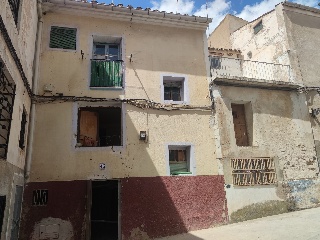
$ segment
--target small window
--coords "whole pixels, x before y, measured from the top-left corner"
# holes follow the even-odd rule
[[[98,60],[103,60],[116,61],[121,60],[121,54],[120,47],[120,43],[118,44],[98,43],[94,43],[93,59]]]
[[[52,26],[51,28],[50,35],[50,45],[49,43],[50,48],[66,49],[71,50],[76,50],[76,37],[77,29],[75,28],[60,27],[56,26]]]
[[[86,107],[79,109],[78,134],[78,142],[77,146],[82,147],[92,147],[115,146],[122,146],[122,128],[121,107]]]
[[[188,146],[169,146],[169,161],[170,171],[170,175],[187,175],[192,174],[191,168],[190,165],[190,147]]]
[[[260,22],[253,27],[254,31],[254,34],[256,34],[263,28],[262,19]]]
[[[164,101],[171,101],[178,102],[185,101],[185,99],[184,78],[182,77],[173,77],[166,76],[163,80],[163,89],[164,93],[163,97]]]
[[[24,149],[25,145],[25,132],[26,128],[27,118],[26,110],[24,109],[23,109],[21,121],[20,135],[19,142],[19,147],[22,149]]]
[[[247,121],[245,108],[245,104],[231,104],[232,113],[233,119],[234,129],[236,142],[237,146],[249,146],[249,139],[248,134]]]
[[[231,164],[233,180],[233,184],[241,186],[256,185],[267,185],[276,183],[276,176],[275,165],[273,159],[265,157],[263,158],[241,158],[231,159]]]
[[[221,57],[219,56],[211,56],[210,58],[211,62],[210,60],[211,64],[211,69],[220,69],[221,67]]]

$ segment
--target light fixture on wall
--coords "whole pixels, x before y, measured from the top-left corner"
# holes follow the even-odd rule
[[[145,141],[147,140],[147,132],[145,131],[140,131],[139,138],[140,140]]]

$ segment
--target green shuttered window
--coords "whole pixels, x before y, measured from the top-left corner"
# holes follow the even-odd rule
[[[62,27],[53,26],[51,27],[50,36],[50,45],[49,43],[50,48],[56,48],[63,49],[76,50],[76,36],[77,30],[76,28],[72,28]]]
[[[90,87],[122,87],[123,71],[122,65],[122,61],[116,61],[96,60],[91,60],[91,80]]]

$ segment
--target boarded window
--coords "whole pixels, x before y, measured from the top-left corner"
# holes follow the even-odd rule
[[[2,224],[3,226],[4,213],[6,205],[6,196],[0,196],[0,236],[1,238]]]
[[[72,28],[62,27],[53,26],[51,27],[50,36],[50,45],[49,43],[50,48],[56,48],[63,49],[76,50],[76,36],[77,30],[76,28]]]
[[[260,21],[260,22],[256,24],[253,28],[254,30],[254,34],[257,34],[263,27],[262,21]]]
[[[265,185],[274,184],[276,181],[276,177],[275,166],[274,162],[272,158],[268,158],[243,158],[231,159],[231,163],[233,180],[233,184],[242,186],[255,185]]]
[[[22,149],[24,149],[25,145],[25,134],[27,119],[27,115],[25,109],[24,109],[22,113],[21,125],[20,134],[19,143],[19,147]]]
[[[234,126],[234,129],[236,141],[237,146],[249,146],[249,142],[248,135],[246,119],[245,110],[245,105],[243,104],[231,104],[232,113]]]
[[[78,142],[80,146],[87,147],[112,146],[122,146],[122,138],[121,134],[122,130],[121,109],[120,107],[87,107],[85,108],[80,108],[79,111],[78,136]]]
[[[169,161],[170,171],[170,175],[193,174],[192,173],[190,169],[190,147],[179,147],[169,146]]]

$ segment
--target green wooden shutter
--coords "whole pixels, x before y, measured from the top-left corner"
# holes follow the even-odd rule
[[[76,34],[77,30],[76,28],[72,28],[62,27],[53,26],[51,27],[50,38],[50,48],[56,48],[65,49],[76,50]]]

